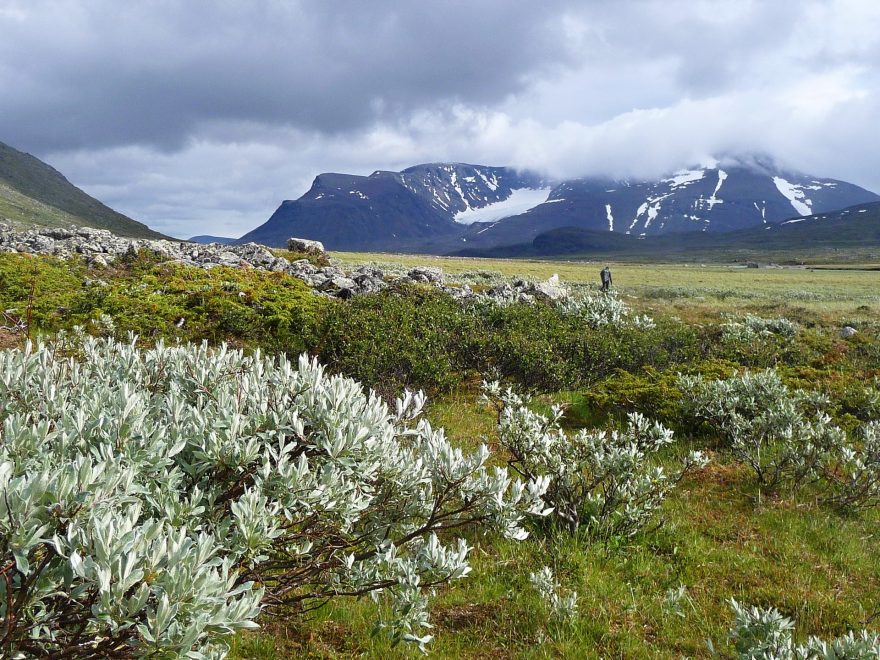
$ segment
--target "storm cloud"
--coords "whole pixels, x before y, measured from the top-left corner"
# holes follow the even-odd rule
[[[122,3],[107,0],[0,0],[0,140],[43,157],[91,194],[159,230],[181,236],[203,233],[239,235],[264,221],[282,199],[299,197],[319,171],[371,172],[442,159],[537,169],[558,177],[604,174],[625,177],[653,176],[724,154],[765,153],[786,166],[880,190],[880,133],[874,125],[880,111],[880,5],[872,0],[679,1],[673,0],[594,1],[440,0],[430,3],[392,1],[156,0]]]

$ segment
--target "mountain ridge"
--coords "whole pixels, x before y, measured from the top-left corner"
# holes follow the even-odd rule
[[[73,224],[109,230],[122,236],[141,238],[168,238],[144,224],[117,212],[70,183],[62,173],[34,156],[18,150],[0,141],[0,217],[21,225],[60,226]]]
[[[368,176],[334,173],[318,174],[309,190],[297,200],[285,200],[268,221],[238,239],[280,246],[291,236],[321,240],[329,249],[424,252],[440,254],[469,249],[492,250],[506,245],[527,244],[543,233],[563,227],[655,238],[667,234],[697,232],[724,233],[773,224],[815,211],[827,212],[864,202],[880,201],[879,195],[847,182],[786,171],[769,160],[755,157],[717,161],[701,167],[681,170],[654,180],[636,181],[597,176],[553,182],[537,174],[510,168],[458,163],[426,163],[395,172],[377,171]]]
[[[509,198],[513,190],[539,186],[543,181],[538,175],[518,172],[510,168],[454,163],[426,163],[395,172],[377,170],[368,176],[324,172],[316,176],[310,189],[297,200],[284,200],[267,222],[241,237],[240,242],[254,241],[276,246],[284,245],[288,237],[295,236],[322,241],[329,249],[367,250],[372,249],[410,249],[439,238],[459,235],[463,226],[454,219],[457,214]]]

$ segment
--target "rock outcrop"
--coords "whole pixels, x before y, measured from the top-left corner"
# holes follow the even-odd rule
[[[283,272],[301,280],[318,293],[345,299],[353,296],[378,292],[394,284],[416,283],[437,288],[460,300],[480,298],[504,302],[544,300],[557,300],[567,296],[567,290],[558,284],[558,278],[541,283],[520,280],[502,283],[477,295],[468,284],[450,285],[442,269],[430,266],[421,266],[410,269],[405,274],[385,272],[374,265],[364,265],[348,272],[336,264],[318,265],[307,259],[292,260],[276,254],[265,246],[254,243],[231,245],[217,243],[203,244],[181,241],[134,239],[117,236],[109,231],[84,227],[54,228],[36,228],[20,231],[0,222],[0,252],[9,252],[50,255],[62,258],[83,258],[88,264],[98,267],[106,267],[125,255],[132,255],[143,249],[151,251],[169,262],[207,269],[222,267],[251,268],[273,272]],[[291,239],[288,244],[297,252],[327,258],[320,242]]]

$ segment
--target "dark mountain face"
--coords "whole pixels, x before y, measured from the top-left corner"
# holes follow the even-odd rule
[[[550,184],[534,174],[524,174],[508,168],[442,163],[420,165],[398,172],[377,171],[368,177],[342,174],[320,174],[309,191],[296,201],[285,201],[268,222],[239,239],[282,246],[290,236],[320,240],[331,250],[397,250],[442,253],[471,249],[476,250],[528,244],[541,234],[563,227],[653,239],[660,235],[696,232],[724,233],[773,224],[795,216],[844,208],[855,204],[880,200],[878,195],[845,182],[784,172],[762,162],[732,162],[726,165],[683,170],[661,180],[637,182],[598,178],[568,180],[550,188]]]
[[[417,251],[419,246],[434,239],[457,236],[464,227],[455,221],[456,214],[498,203],[510,197],[513,190],[540,185],[540,179],[533,175],[522,175],[511,169],[457,164],[426,164],[409,168],[401,172],[378,171],[368,176],[329,173],[317,176],[310,190],[297,200],[284,201],[267,222],[241,238],[242,242],[252,241],[282,247],[291,236],[320,240],[329,250],[385,250],[404,249]]]
[[[145,225],[115,211],[87,194],[69,182],[60,172],[31,155],[18,151],[0,141],[0,220],[7,219],[23,225],[67,226],[72,224],[110,230],[118,235],[154,239],[167,237],[150,229]]]
[[[738,232],[731,237],[737,242],[781,248],[793,248],[799,246],[820,245],[845,247],[849,246],[858,247],[875,246],[880,247],[880,201],[853,206],[835,211],[817,213],[809,216],[790,219],[762,229]]]
[[[381,173],[367,177],[332,174],[322,174],[316,178],[311,189],[301,199],[284,201],[266,223],[242,237],[241,242],[253,241],[274,246],[284,246],[290,236],[319,240],[330,250],[385,250],[427,239],[433,236],[451,233],[457,229],[453,220],[407,188],[398,178]]]

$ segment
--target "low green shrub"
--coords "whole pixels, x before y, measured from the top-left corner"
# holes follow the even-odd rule
[[[66,325],[69,319],[87,317],[92,306],[91,299],[95,287],[85,285],[87,270],[85,264],[79,260],[66,261],[52,257],[37,257],[24,254],[0,253],[0,309],[7,310],[21,318],[31,318],[30,334],[34,335],[39,331],[52,331]]]
[[[302,281],[285,274],[225,267],[208,270],[172,264],[153,266],[139,277],[126,278],[96,292],[94,314],[106,313],[113,317],[119,330],[150,338],[173,337],[194,341],[208,340],[213,343],[228,341],[239,345],[258,346],[271,350],[287,349],[290,354],[301,352],[311,344],[311,335],[321,310],[328,302],[314,294]]]
[[[616,373],[585,392],[584,397],[585,404],[589,406],[599,418],[617,417],[622,418],[626,413],[637,412],[650,418],[663,420],[667,424],[675,424],[682,394],[676,384],[676,375],[670,372],[660,372],[650,366],[635,374],[620,369]]]
[[[296,355],[313,344],[311,337],[321,311],[329,302],[314,294],[302,281],[285,274],[246,269],[222,267],[209,270],[170,263],[158,263],[154,253],[143,251],[125,255],[109,268],[87,268],[82,261],[13,254],[0,256],[0,307],[24,314],[30,305],[32,321],[31,334],[50,333],[86,324],[105,313],[111,316],[120,333],[132,332],[146,339],[173,338],[191,341],[229,342],[240,346],[259,347],[275,351],[283,348]]]
[[[637,371],[645,366],[661,370],[700,358],[703,352],[700,336],[695,330],[675,321],[659,320],[649,327],[640,327],[628,324],[594,327],[575,314],[561,313],[549,305],[537,304],[533,305],[515,304],[502,307],[490,307],[480,314],[487,332],[480,350],[485,357],[483,366],[495,369],[498,374],[527,388],[548,391],[580,388],[596,383],[620,370]]]
[[[463,379],[468,368],[477,361],[471,351],[481,331],[476,316],[449,296],[430,288],[409,287],[399,291],[385,291],[377,294],[360,296],[328,306],[321,318],[312,349],[321,360],[337,371],[358,379],[391,399],[405,388],[437,392],[450,389]]]

